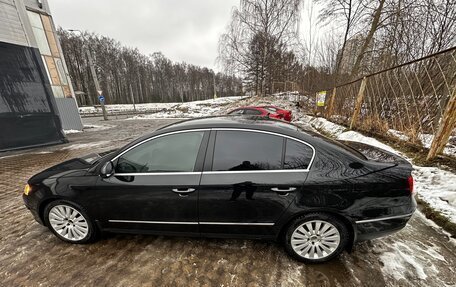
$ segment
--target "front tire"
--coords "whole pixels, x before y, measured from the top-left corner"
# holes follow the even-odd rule
[[[344,249],[348,242],[349,238],[349,234],[346,226],[340,220],[333,216],[321,213],[313,213],[295,219],[289,226],[285,235],[285,249],[292,257],[302,262],[309,263],[319,263],[328,261],[340,254]]]
[[[83,208],[71,202],[63,200],[56,200],[47,205],[44,211],[44,217],[46,225],[58,238],[66,242],[77,244],[87,243],[93,241],[97,238],[97,231],[94,225]]]

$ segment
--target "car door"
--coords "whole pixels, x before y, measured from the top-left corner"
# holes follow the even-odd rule
[[[199,210],[200,232],[206,236],[215,235],[235,236],[239,235],[257,238],[273,237],[277,230],[275,226],[276,222],[294,199],[297,192],[301,190],[306,180],[310,163],[313,156],[313,148],[306,146],[299,159],[290,156],[286,157],[287,140],[292,140],[280,135],[262,131],[236,129],[228,130],[212,130],[203,173],[199,189]],[[294,151],[289,146],[289,155]]]
[[[99,212],[98,216],[107,229],[133,229],[151,232],[180,233],[198,233],[197,190],[201,176],[202,164],[209,135],[209,131],[201,130],[176,132],[158,136],[147,140],[116,157],[113,161],[115,168],[114,174],[107,178],[100,178],[95,192]]]

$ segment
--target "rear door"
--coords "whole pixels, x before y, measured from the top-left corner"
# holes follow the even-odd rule
[[[199,210],[200,232],[206,236],[213,234],[219,236],[245,235],[257,238],[271,237],[275,234],[274,226],[282,214],[294,199],[296,194],[303,186],[307,177],[309,164],[313,155],[313,149],[307,145],[304,158],[299,159],[286,156],[287,138],[277,134],[262,131],[235,129],[230,130],[224,129],[211,132],[204,170],[199,189]]]

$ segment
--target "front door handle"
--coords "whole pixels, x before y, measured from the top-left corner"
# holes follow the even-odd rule
[[[190,193],[194,192],[196,190],[193,188],[187,188],[185,189],[175,188],[173,189],[172,190],[172,191],[178,194],[180,195],[178,196],[186,196]]]
[[[288,195],[288,193],[296,190],[296,188],[295,187],[291,187],[285,188],[273,187],[275,188],[271,188],[271,190],[276,192],[281,195]]]

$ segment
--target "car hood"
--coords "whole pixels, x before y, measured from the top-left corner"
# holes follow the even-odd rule
[[[85,175],[88,169],[98,160],[102,157],[102,154],[97,154],[93,153],[79,158],[74,158],[48,168],[30,178],[28,182],[30,184],[37,184],[45,179],[53,177],[72,176],[81,176]]]

